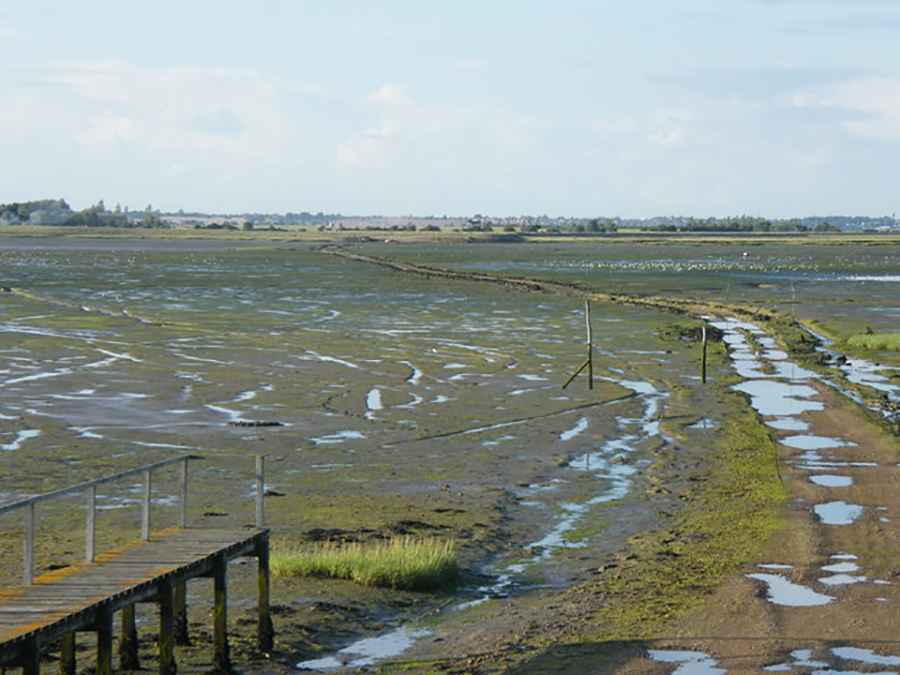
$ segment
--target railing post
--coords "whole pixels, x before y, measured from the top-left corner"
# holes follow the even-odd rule
[[[143,475],[144,477],[142,506],[142,539],[149,542],[150,536],[150,512],[151,502],[152,478],[150,470],[145,470]]]
[[[180,469],[181,505],[179,519],[179,527],[183,528],[187,527],[188,486],[188,458],[186,457],[181,464]]]
[[[265,490],[264,471],[265,457],[262,455],[256,455],[256,462],[256,527],[260,528],[264,527],[264,496]]]
[[[24,539],[24,566],[23,579],[24,585],[28,586],[32,585],[34,566],[34,543],[36,524],[35,502],[30,502],[25,509]]]
[[[87,488],[86,511],[85,548],[85,558],[86,562],[91,563],[95,561],[96,545],[96,485],[92,485]]]

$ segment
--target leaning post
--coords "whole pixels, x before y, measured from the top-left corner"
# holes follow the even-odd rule
[[[587,359],[588,381],[589,389],[593,390],[593,363],[592,358],[593,354],[592,341],[592,331],[590,307],[590,301],[585,299],[585,313],[587,344]]]

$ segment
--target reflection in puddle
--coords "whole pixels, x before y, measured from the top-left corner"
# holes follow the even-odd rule
[[[672,675],[725,675],[728,671],[718,667],[717,661],[712,657],[702,652],[669,650],[648,650],[648,656],[651,660],[663,663],[681,664],[672,673]]]
[[[418,639],[430,635],[431,631],[425,629],[412,631],[405,627],[401,628],[374,638],[367,638],[354,643],[340,650],[337,655],[299,662],[295,666],[300,669],[326,671],[342,668],[358,668],[372,665],[378,660],[397,656],[405,651]]]
[[[852,485],[854,481],[852,477],[848,476],[822,474],[818,475],[813,475],[808,478],[813,483],[820,486],[833,488],[844,487],[848,487]]]
[[[310,440],[317,445],[339,444],[349,440],[354,440],[365,439],[365,435],[360,432],[351,430],[346,430],[344,431],[339,431],[332,434],[311,438]]]
[[[588,428],[588,419],[582,416],[578,421],[574,427],[561,433],[559,437],[563,442],[568,441],[576,437]]]
[[[14,451],[19,449],[24,442],[30,439],[35,438],[41,435],[41,430],[25,430],[17,432],[16,437],[11,443],[5,444],[0,444],[0,450],[5,451]]]
[[[835,501],[827,503],[815,505],[814,510],[817,516],[822,523],[829,525],[849,525],[856,521],[864,513],[864,507],[859,505],[849,504],[843,501]]]
[[[818,593],[807,587],[795,583],[780,575],[762,573],[746,574],[748,578],[764,582],[768,587],[767,596],[770,602],[778,605],[796,607],[808,607],[825,605],[833,601],[833,597]]]
[[[778,430],[789,431],[796,431],[800,432],[807,431],[810,427],[809,423],[797,418],[786,417],[765,422],[770,427]]]
[[[794,448],[804,450],[815,450],[836,448],[853,446],[854,444],[840,439],[813,435],[796,435],[784,438],[779,441],[784,445]]]

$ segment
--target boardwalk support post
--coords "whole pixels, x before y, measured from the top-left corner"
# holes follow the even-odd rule
[[[183,579],[179,579],[175,584],[175,616],[174,620],[175,640],[176,645],[183,646],[187,646],[191,644],[188,630],[187,607],[187,582]]]
[[[60,675],[76,675],[76,654],[75,650],[76,644],[76,635],[75,631],[69,631],[63,637],[61,641],[61,649],[59,665],[59,671]]]
[[[113,671],[112,667],[113,647],[113,620],[112,611],[105,607],[102,607],[97,610],[96,622],[97,642],[97,662],[96,671],[97,675],[112,675]]]
[[[257,544],[258,572],[258,618],[257,633],[258,649],[262,652],[271,653],[273,646],[274,631],[271,618],[270,605],[270,581],[269,558],[269,546],[268,533],[260,538]]]
[[[229,672],[231,667],[227,631],[227,562],[224,557],[218,556],[214,563],[213,577],[214,581],[214,664],[217,671],[222,672]]]
[[[136,670],[140,669],[140,663],[138,653],[138,639],[136,627],[135,612],[136,606],[132,604],[123,608],[121,612],[121,638],[119,650],[119,660],[121,669],[126,670]]]
[[[40,675],[40,646],[36,638],[29,641],[25,656],[21,663],[23,675]]]
[[[158,643],[159,653],[159,675],[175,675],[177,671],[174,649],[175,645],[174,624],[175,609],[174,604],[174,586],[171,578],[163,578],[159,583],[158,597],[159,607],[159,639]]]

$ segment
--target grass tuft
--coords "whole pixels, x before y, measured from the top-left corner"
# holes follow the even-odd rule
[[[877,333],[875,334],[866,334],[854,335],[847,340],[848,345],[855,348],[876,351],[900,351],[900,333]]]
[[[328,542],[274,551],[270,562],[272,574],[277,577],[310,576],[346,579],[365,585],[417,591],[433,590],[453,585],[457,580],[459,569],[455,542],[451,540],[421,539],[410,537],[399,537],[384,542],[343,544]]]

